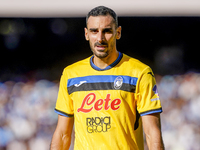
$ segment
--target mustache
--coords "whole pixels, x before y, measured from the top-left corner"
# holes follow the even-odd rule
[[[109,45],[105,42],[103,42],[101,43],[97,42],[93,45],[96,46],[106,46]]]

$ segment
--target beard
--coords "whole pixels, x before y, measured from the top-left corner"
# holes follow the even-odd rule
[[[105,58],[110,54],[107,52],[101,51],[103,52],[99,51],[95,51],[93,48],[92,51],[93,53],[96,57],[101,58]]]
[[[89,41],[91,50],[93,52],[93,56],[94,55],[99,58],[106,58],[111,52],[112,54],[112,52],[114,48],[115,44],[113,42],[109,47],[108,43],[104,42],[101,43],[97,42],[94,44],[93,44],[90,42]],[[94,48],[97,46],[105,46],[105,49],[103,50],[98,50]]]
[[[91,42],[90,45],[91,50],[96,57],[101,58],[106,58],[109,54],[108,48],[108,44],[106,43],[101,43],[97,42],[93,45]],[[96,50],[95,47],[97,46],[105,46],[107,47],[103,50]]]

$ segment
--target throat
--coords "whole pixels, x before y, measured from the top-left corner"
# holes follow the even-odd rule
[[[109,67],[109,65],[108,61],[104,60],[105,58],[104,59],[96,58],[94,56],[93,61],[94,65],[101,69],[105,69],[108,65]]]
[[[111,56],[107,56],[106,58],[99,58],[95,56],[94,57],[92,61],[93,61],[94,65],[101,69],[104,69],[110,65],[118,58],[119,54],[119,52],[116,52],[116,54]]]

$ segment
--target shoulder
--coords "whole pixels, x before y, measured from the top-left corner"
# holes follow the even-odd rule
[[[125,67],[126,66],[127,69],[129,69],[139,72],[137,73],[141,73],[145,71],[145,70],[149,70],[150,69],[151,71],[151,68],[147,65],[139,60],[129,56],[125,54],[123,54],[122,63]]]
[[[74,71],[77,70],[81,71],[85,68],[87,68],[90,64],[90,60],[91,56],[87,58],[74,63],[64,68],[64,72]]]

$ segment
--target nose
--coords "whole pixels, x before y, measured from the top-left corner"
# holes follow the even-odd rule
[[[105,40],[105,36],[104,33],[100,32],[98,34],[97,41],[101,43],[101,42]]]

